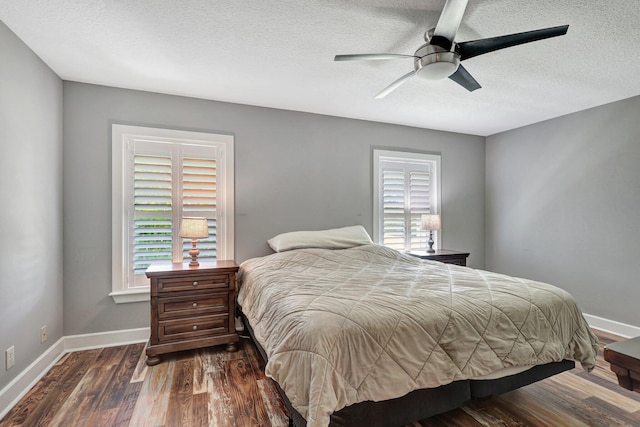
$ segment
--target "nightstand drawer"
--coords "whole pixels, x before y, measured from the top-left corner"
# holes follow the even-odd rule
[[[229,296],[228,292],[223,292],[214,294],[197,294],[185,296],[173,297],[162,297],[158,299],[158,316],[161,320],[180,317],[194,317],[206,315],[211,315],[219,313],[228,313],[229,305]]]
[[[229,323],[229,316],[225,314],[213,316],[205,316],[186,319],[180,319],[160,321],[158,325],[158,338],[159,342],[165,342],[177,340],[184,340],[226,334],[228,333]]]
[[[466,259],[464,258],[451,258],[449,259],[444,259],[438,260],[438,261],[449,264],[455,265],[466,266]]]
[[[217,275],[213,276],[209,275],[203,276],[198,276],[194,275],[189,277],[169,278],[162,278],[158,280],[157,289],[158,294],[159,293],[203,289],[224,289],[229,287],[229,275]]]

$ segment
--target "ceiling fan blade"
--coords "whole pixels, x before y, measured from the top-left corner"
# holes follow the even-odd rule
[[[487,53],[498,50],[514,46],[544,39],[563,35],[567,33],[569,25],[560,26],[508,35],[490,38],[481,39],[472,41],[462,42],[457,45],[461,56],[461,60],[467,59]]]
[[[415,55],[393,54],[349,54],[345,55],[336,55],[333,61],[340,61],[363,60],[387,60],[394,59],[415,58]]]
[[[451,48],[465,11],[468,1],[469,0],[447,0],[442,11],[430,42],[447,50]]]
[[[381,99],[388,95],[407,81],[416,74],[415,70],[404,75],[392,83],[375,96],[375,99]]]
[[[480,85],[462,65],[459,65],[457,71],[449,77],[452,80],[465,88],[471,92],[482,87]]]

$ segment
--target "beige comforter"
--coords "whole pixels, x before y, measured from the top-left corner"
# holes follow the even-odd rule
[[[351,404],[368,400],[377,401],[400,397],[415,389],[436,387],[458,380],[481,376],[508,367],[542,364],[567,358],[579,361],[587,371],[594,367],[597,343],[574,300],[567,292],[551,285],[463,267],[422,260],[376,245],[367,245],[343,250],[301,249],[248,260],[242,264],[239,276],[240,288],[238,300],[253,329],[257,340],[269,356],[265,374],[278,382],[295,408],[306,418],[309,427],[328,425],[331,413]]]

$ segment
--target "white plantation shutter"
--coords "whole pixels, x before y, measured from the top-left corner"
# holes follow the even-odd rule
[[[375,176],[374,189],[376,193],[376,203],[374,203],[374,217],[376,224],[374,231],[374,237],[376,242],[400,251],[424,250],[427,246],[428,237],[427,232],[419,230],[422,214],[438,213],[438,190],[437,186],[439,169],[439,156],[409,153],[374,150],[374,166]]]
[[[406,235],[405,227],[406,223],[405,202],[405,174],[403,169],[390,167],[382,169],[382,201],[383,199],[382,207],[383,211],[382,220],[382,227],[383,231],[381,244],[388,246],[397,250],[404,250]]]
[[[408,171],[409,175],[409,187],[408,191],[409,203],[408,213],[410,226],[408,230],[410,234],[408,240],[409,251],[418,250],[422,250],[428,246],[428,239],[427,232],[419,230],[421,223],[421,216],[424,214],[431,214],[435,206],[432,202],[431,189],[431,164],[422,165],[426,170],[411,169]]]
[[[118,303],[139,300],[127,297],[127,301],[117,299],[124,294],[137,293],[136,289],[144,288],[148,291],[149,282],[144,273],[148,266],[154,263],[182,262],[191,247],[191,240],[179,237],[182,216],[207,217],[210,237],[198,240],[199,259],[233,259],[233,140],[231,136],[128,126],[114,125],[113,147],[113,290],[111,294]]]
[[[217,236],[216,221],[216,159],[203,157],[199,158],[193,157],[184,157],[182,165],[182,190],[183,216],[204,217],[208,218],[209,237],[205,239],[198,239],[199,259],[216,259],[216,247]],[[191,239],[183,239],[183,258],[190,258],[188,252],[191,248]]]
[[[134,212],[132,252],[132,267],[134,275],[143,275],[146,269],[153,261],[172,260],[172,165],[170,156],[134,154],[134,202],[133,206]]]

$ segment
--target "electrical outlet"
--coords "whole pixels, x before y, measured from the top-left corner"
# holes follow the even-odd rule
[[[41,333],[40,335],[41,343],[44,343],[47,339],[47,329],[46,325],[45,325],[41,327]]]
[[[15,362],[15,348],[16,347],[12,346],[6,350],[6,369],[7,371],[11,369],[14,366]]]

